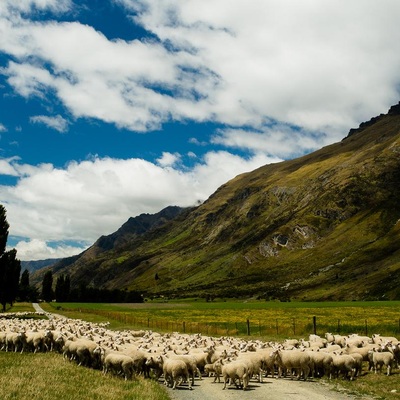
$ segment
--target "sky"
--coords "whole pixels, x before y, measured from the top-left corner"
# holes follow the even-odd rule
[[[16,249],[19,260],[32,260],[65,257],[80,253],[102,236],[114,232],[129,218],[144,213],[156,213],[168,205],[195,206],[204,201],[220,186],[236,176],[264,165],[298,157],[344,138],[350,129],[390,108],[400,100],[400,1],[394,0],[0,0],[0,203],[6,208],[9,227],[8,247]]]

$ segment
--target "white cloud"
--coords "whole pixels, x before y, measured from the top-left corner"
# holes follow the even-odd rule
[[[83,251],[86,247],[77,247],[65,245],[49,246],[45,241],[36,239],[31,240],[23,241],[18,242],[15,247],[17,251],[17,257],[21,260],[32,261],[39,260],[43,260],[51,258],[65,258],[74,255],[78,254]]]
[[[78,163],[74,161],[63,169],[55,168],[50,164],[43,164],[36,167],[22,163],[17,159],[2,160],[1,169],[6,172],[7,164],[11,175],[19,175],[18,183],[14,186],[0,186],[0,198],[7,211],[7,219],[10,225],[10,235],[30,239],[29,254],[33,257],[32,248],[38,248],[41,252],[34,259],[43,258],[44,243],[71,240],[91,244],[102,235],[114,232],[130,217],[144,213],[156,213],[168,205],[193,206],[198,202],[206,200],[219,186],[240,173],[252,170],[269,162],[278,160],[259,155],[246,160],[226,152],[210,152],[190,170],[182,171],[171,166],[167,168],[139,159],[122,160],[107,158],[96,158]],[[17,246],[27,253],[26,246],[22,243]],[[39,240],[32,243],[33,238]],[[168,155],[162,157],[167,160]]]
[[[156,160],[159,165],[163,167],[170,167],[177,163],[181,160],[181,156],[177,153],[163,152],[162,157],[161,157]]]
[[[61,133],[67,132],[68,128],[69,122],[60,115],[54,116],[56,117],[52,117],[41,115],[37,115],[39,116],[34,116],[30,117],[30,122],[35,123],[40,123],[45,125]]]
[[[256,0],[252,1],[238,0],[233,3],[229,0],[206,2],[199,0],[170,0],[162,6],[152,0],[120,0],[127,8],[136,12],[135,20],[166,42],[170,42],[179,47],[193,49],[199,63],[205,65],[220,78],[220,83],[210,95],[214,106],[212,110],[217,120],[234,125],[248,124],[254,126],[261,125],[270,118],[291,123],[312,130],[342,131],[371,116],[387,110],[388,106],[399,100],[396,87],[399,83],[400,49],[400,33],[396,26],[400,13],[400,3],[395,0],[386,0],[382,3],[371,1],[308,1]]]
[[[258,153],[260,152],[285,159],[292,158],[302,155],[315,149],[320,148],[328,144],[332,137],[328,138],[325,134],[313,135],[313,133],[285,125],[280,124],[264,128],[257,131],[253,130],[235,129],[219,129],[210,141],[215,144],[220,144],[230,148],[245,149],[253,153]],[[339,136],[337,140],[342,139]]]
[[[400,33],[398,26],[400,3],[396,0],[373,1],[361,0],[354,1],[336,0],[321,2],[309,0],[299,2],[275,0],[253,0],[250,5],[247,0],[216,0],[211,3],[200,0],[157,2],[150,0],[119,0],[115,2],[134,12],[133,20],[161,39],[141,41],[110,40],[90,26],[72,22],[31,22],[24,13],[24,18],[3,8],[3,17],[0,21],[0,48],[16,60],[3,69],[13,87],[23,96],[42,95],[51,89],[75,117],[95,118],[136,131],[156,130],[166,121],[174,120],[214,121],[235,126],[247,125],[258,129],[274,120],[299,126],[308,131],[323,131],[344,136],[348,129],[369,117],[385,111],[398,100],[400,57]],[[72,7],[72,2],[41,1],[17,2],[19,8],[26,4],[61,12]]]
[[[0,124],[0,132],[7,132],[8,129],[1,123]]]

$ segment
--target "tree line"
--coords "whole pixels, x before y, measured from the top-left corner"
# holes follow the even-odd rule
[[[17,253],[16,249],[6,251],[9,225],[6,218],[6,211],[4,206],[0,205],[0,303],[5,313],[7,304],[13,305],[15,301],[23,301],[36,302],[40,300],[46,301],[71,302],[143,302],[143,298],[140,293],[133,291],[99,289],[86,286],[82,284],[77,287],[79,288],[71,289],[70,275],[60,275],[57,279],[53,290],[53,275],[51,269],[44,274],[40,293],[37,287],[30,285],[30,274],[26,268],[21,275],[21,262],[17,258]]]

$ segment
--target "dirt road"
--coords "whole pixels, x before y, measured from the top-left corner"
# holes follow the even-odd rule
[[[255,381],[251,381],[249,387],[246,391],[236,389],[234,386],[228,387],[223,391],[223,383],[213,383],[213,378],[204,378],[202,381],[196,380],[192,391],[188,390],[186,383],[175,390],[169,388],[168,392],[172,400],[267,400],[350,400],[361,399],[366,400],[365,396],[357,396],[346,394],[345,391],[334,391],[326,384],[318,380],[300,381],[296,381],[288,379],[278,379],[266,378],[262,384]]]

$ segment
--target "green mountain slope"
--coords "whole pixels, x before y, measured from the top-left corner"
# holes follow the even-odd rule
[[[151,295],[188,296],[211,294],[217,296],[255,295],[267,298],[310,300],[317,299],[400,299],[400,104],[392,107],[388,114],[376,117],[350,132],[344,140],[297,159],[264,166],[254,171],[238,176],[221,187],[203,204],[180,214],[172,221],[138,236],[129,237],[117,248],[112,248],[57,270],[70,273],[73,285],[81,282],[98,287],[135,289]]]

